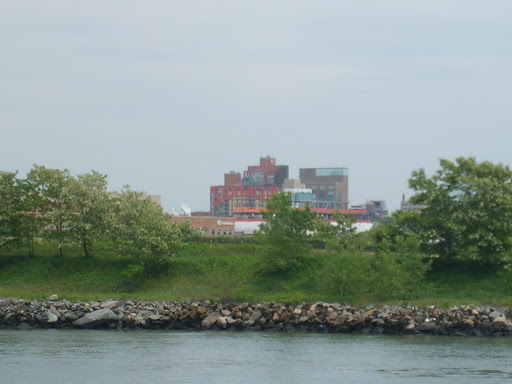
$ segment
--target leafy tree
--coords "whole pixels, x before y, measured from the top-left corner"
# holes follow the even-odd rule
[[[264,259],[265,269],[268,272],[285,272],[298,269],[302,266],[306,255],[312,248],[308,236],[309,231],[314,231],[318,225],[319,219],[316,213],[312,212],[308,205],[303,209],[298,209],[292,208],[290,193],[281,192],[276,194],[266,201],[266,211],[263,212],[263,218],[267,221],[261,227],[261,236],[266,247]]]
[[[432,177],[427,177],[423,169],[414,171],[408,185],[417,193],[411,199],[412,203],[427,205],[419,214],[410,218],[409,223],[411,227],[419,236],[425,249],[438,255],[443,259],[474,260],[487,263],[499,263],[512,247],[511,237],[512,233],[512,170],[507,166],[485,162],[478,163],[474,158],[458,157],[455,162],[440,159],[440,168]]]
[[[111,224],[111,233],[119,248],[122,255],[133,257],[137,258],[147,269],[151,273],[155,267],[160,266],[181,248],[180,229],[172,223],[170,215],[163,212],[162,208],[158,206],[141,192],[132,191],[129,187],[125,187],[115,199],[115,208]]]
[[[47,228],[43,233],[45,238],[56,240],[58,244],[58,251],[60,256],[63,256],[63,246],[70,241],[69,223],[73,214],[72,203],[70,199],[69,186],[71,176],[68,170],[50,169],[43,166],[35,165],[27,175],[26,183],[26,188],[31,194],[31,204],[38,207],[38,211],[42,222]]]
[[[110,214],[112,204],[107,188],[107,176],[94,171],[69,179],[69,186],[66,190],[67,195],[65,200],[69,202],[72,213],[69,217],[68,224],[70,237],[81,245],[86,257],[90,257],[90,253],[93,242],[98,240],[106,235],[108,215]]]
[[[354,224],[356,223],[356,217],[352,215],[348,215],[337,212],[333,212],[332,217],[335,221],[334,225],[325,219],[325,221],[319,220],[317,228],[317,238],[322,239],[332,247],[339,249],[348,249],[349,245],[352,244],[356,236],[356,228]]]
[[[417,212],[412,212],[396,211],[391,215],[387,221],[382,221],[370,231],[370,235],[373,241],[373,248],[376,254],[393,252],[395,253],[418,252],[420,249],[420,241],[416,233],[413,231],[414,227],[412,223],[416,222]]]
[[[23,220],[23,213],[21,209],[22,201],[23,203],[22,192],[17,177],[17,173],[0,171],[0,249],[10,249],[20,245],[22,239],[21,224]]]

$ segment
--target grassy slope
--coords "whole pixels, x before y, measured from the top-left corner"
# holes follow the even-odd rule
[[[353,304],[376,303],[372,297],[340,297],[329,290],[327,282],[329,274],[330,259],[337,256],[328,252],[316,251],[312,253],[309,265],[303,272],[287,276],[265,276],[259,272],[261,250],[257,244],[189,244],[183,253],[171,261],[168,266],[149,278],[133,260],[117,258],[105,251],[96,253],[95,258],[85,259],[78,249],[70,249],[64,258],[55,257],[52,249],[38,249],[38,257],[23,257],[22,253],[0,256],[0,297],[44,298],[53,293],[70,300],[87,300],[107,298],[118,298],[144,300],[199,300],[311,302],[315,301],[346,302]],[[504,270],[471,266],[446,266],[441,269],[431,271],[421,289],[415,296],[392,302],[386,300],[387,304],[408,303],[440,305],[445,307],[457,304],[494,305],[512,305],[512,272]]]

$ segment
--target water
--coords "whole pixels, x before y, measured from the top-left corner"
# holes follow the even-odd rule
[[[512,381],[512,338],[468,338],[421,336],[400,336],[300,334],[232,332],[106,331],[80,330],[5,330],[0,330],[0,383],[224,383],[431,383],[435,381],[445,383],[503,383]]]

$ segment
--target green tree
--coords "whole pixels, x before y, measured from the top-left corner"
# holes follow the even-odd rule
[[[114,216],[112,214],[111,233],[122,255],[138,259],[150,273],[171,258],[181,247],[180,228],[171,222],[171,216],[163,211],[161,207],[157,205],[141,192],[132,191],[129,187],[125,187],[114,200],[115,204]]]
[[[396,211],[385,221],[379,222],[370,232],[374,252],[377,254],[382,253],[397,253],[416,252],[420,251],[420,241],[417,235],[414,231],[413,223],[417,223],[418,212],[412,212]]]
[[[338,249],[348,249],[349,247],[354,241],[356,237],[356,229],[355,225],[356,221],[356,216],[344,214],[338,212],[334,212],[331,217],[335,221],[332,225],[331,222],[326,220],[322,221],[318,220],[317,232],[316,237],[326,242],[331,247]]]
[[[50,169],[43,166],[35,165],[27,175],[26,184],[26,188],[31,194],[32,204],[39,207],[38,210],[42,224],[47,228],[42,232],[45,238],[57,241],[59,255],[63,257],[63,251],[64,245],[70,242],[69,222],[73,213],[69,190],[71,176],[68,170]]]
[[[20,187],[17,177],[17,173],[0,171],[0,249],[11,249],[20,245],[22,240],[22,230],[23,213],[21,209],[23,199],[22,190]]]
[[[316,230],[319,220],[317,214],[311,211],[309,205],[302,209],[298,209],[292,208],[290,193],[281,192],[276,194],[266,201],[266,209],[263,213],[263,218],[267,221],[259,227],[262,229],[260,234],[266,247],[266,251],[264,257],[265,270],[268,272],[285,272],[298,269],[302,266],[306,255],[312,248],[310,243],[308,234]]]
[[[423,169],[414,171],[408,185],[417,193],[410,199],[413,203],[427,206],[418,214],[410,218],[409,223],[411,229],[418,234],[425,249],[438,255],[441,259],[474,260],[486,263],[500,263],[511,248],[512,222],[512,170],[507,166],[485,162],[478,162],[473,158],[458,157],[455,162],[440,159],[440,168],[432,177],[427,177]]]
[[[107,190],[107,176],[94,171],[69,179],[69,188],[66,189],[66,201],[69,202],[72,213],[69,217],[68,223],[69,229],[69,234],[72,239],[80,244],[86,257],[90,257],[92,244],[96,241],[106,236],[108,216],[112,211],[112,201]]]

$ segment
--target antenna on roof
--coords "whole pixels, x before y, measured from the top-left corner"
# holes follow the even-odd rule
[[[190,216],[191,214],[191,209],[189,205],[185,203],[182,203],[181,205],[181,209],[185,216]]]

